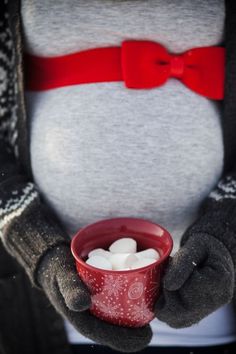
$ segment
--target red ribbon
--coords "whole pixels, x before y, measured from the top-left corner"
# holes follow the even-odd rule
[[[174,78],[180,80],[190,89],[199,94],[215,100],[222,100],[224,96],[225,64],[225,48],[215,46],[194,48],[180,54],[174,54],[168,53],[165,47],[153,41],[141,40],[125,40],[120,47],[109,47],[95,48],[74,53],[62,56],[46,57],[41,57],[24,53],[25,89],[34,91],[52,89],[64,86],[98,82],[124,81],[126,87],[130,89],[149,89],[162,85],[170,78]]]

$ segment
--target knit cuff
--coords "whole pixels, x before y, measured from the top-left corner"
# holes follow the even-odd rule
[[[63,230],[56,218],[48,206],[44,205],[40,198],[39,193],[34,183],[30,182],[23,176],[18,175],[9,179],[0,185],[0,236],[6,249],[24,268],[29,276],[31,281],[34,286],[39,287],[36,277],[37,268],[41,258],[51,249],[60,244],[65,244],[70,245],[70,238]]]

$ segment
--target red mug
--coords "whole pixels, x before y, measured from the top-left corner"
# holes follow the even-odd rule
[[[161,226],[153,223],[147,220],[135,218],[115,218],[111,219],[105,219],[81,228],[73,237],[71,244],[71,250],[76,262],[76,267],[80,277],[90,290],[92,303],[90,309],[91,313],[101,319],[113,324],[129,327],[141,327],[147,324],[155,317],[154,310],[154,305],[160,293],[160,279],[173,247],[173,241],[169,232]],[[122,237],[130,237],[136,240],[138,248],[137,252],[149,248],[157,249],[160,255],[160,259],[149,265],[138,269],[115,271],[96,268],[86,263],[85,262],[90,251],[96,248],[108,249],[113,242]]]

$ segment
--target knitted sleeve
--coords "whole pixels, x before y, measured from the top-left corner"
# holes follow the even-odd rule
[[[236,173],[232,173],[224,176],[218,183],[216,187],[211,192],[208,197],[204,200],[200,209],[200,214],[198,218],[186,231],[181,241],[181,246],[185,243],[189,235],[196,232],[210,234],[223,242],[230,252],[233,258],[234,263],[236,264]]]
[[[59,244],[69,244],[70,240],[69,237],[62,228],[55,216],[49,208],[41,199],[37,187],[29,177],[23,173],[18,161],[17,130],[18,118],[16,101],[17,91],[15,67],[15,54],[12,41],[11,32],[9,26],[7,7],[7,1],[0,1],[0,238],[7,251],[24,267],[30,278],[33,284],[37,286],[35,276],[35,272],[41,258],[49,249]]]

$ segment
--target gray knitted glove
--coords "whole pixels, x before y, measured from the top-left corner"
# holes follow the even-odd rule
[[[77,273],[74,260],[69,247],[65,245],[59,245],[48,251],[41,261],[37,271],[37,280],[44,290],[55,309],[66,319],[83,335],[100,344],[108,346],[115,350],[123,352],[136,352],[146,347],[151,340],[152,334],[150,326],[146,326],[141,328],[128,328],[112,325],[93,316],[88,310],[90,303],[90,296],[87,289],[80,279]]]
[[[58,303],[64,303],[70,310],[81,311],[89,308],[91,301],[88,289],[80,279],[76,272],[73,258],[70,253],[70,247],[65,245],[58,245],[48,251],[39,264],[36,277],[37,277],[38,282],[43,288],[55,307],[58,308]]]
[[[170,261],[162,282],[163,286],[163,292],[155,307],[156,317],[170,326],[176,328],[188,327],[196,323],[223,305],[230,302],[233,297],[235,278],[234,264],[230,253],[222,242],[209,234],[205,233],[193,232],[190,230],[185,236],[185,243]]]

